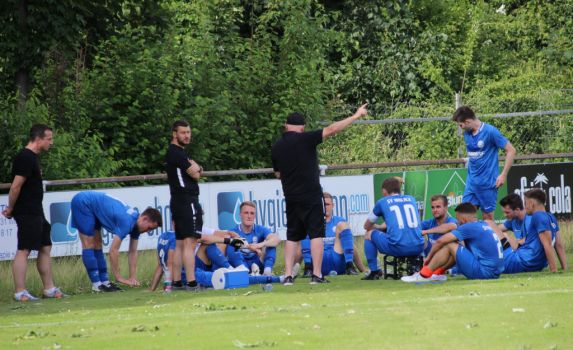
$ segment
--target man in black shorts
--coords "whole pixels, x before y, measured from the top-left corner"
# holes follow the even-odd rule
[[[300,250],[300,242],[308,234],[311,240],[311,253],[313,264],[313,274],[310,284],[329,282],[322,275],[321,270],[323,254],[323,238],[325,234],[325,214],[322,189],[319,179],[319,174],[317,147],[323,140],[341,131],[357,119],[367,114],[366,104],[358,109],[353,115],[319,130],[304,132],[305,124],[305,119],[303,115],[298,113],[292,113],[288,115],[283,136],[274,145],[272,149],[272,161],[275,174],[281,181],[286,203],[287,227],[287,240],[285,244],[285,277],[284,285],[292,285],[294,277],[292,273],[296,252]]]
[[[14,298],[18,301],[32,301],[38,299],[27,291],[25,287],[26,273],[29,254],[33,250],[38,251],[37,266],[44,288],[43,296],[49,298],[60,298],[64,296],[60,289],[54,286],[52,277],[50,252],[52,244],[50,235],[51,227],[45,218],[42,204],[43,194],[42,173],[38,157],[40,153],[49,149],[53,142],[53,134],[51,128],[42,124],[35,124],[30,130],[29,141],[26,147],[18,153],[14,160],[12,172],[13,178],[8,197],[8,205],[1,213],[7,218],[14,218],[18,228],[17,238],[18,238],[17,250],[12,266],[15,289]]]
[[[181,278],[181,264],[185,267],[188,282],[184,289],[191,291],[198,291],[199,287],[195,279],[195,251],[203,224],[203,211],[199,202],[199,187],[198,183],[203,171],[202,167],[189,157],[186,153],[184,147],[190,144],[191,138],[191,131],[190,124],[184,120],[178,120],[172,126],[172,139],[165,157],[165,162],[171,196],[170,205],[173,221],[175,225],[176,247],[174,258],[173,289],[182,289]]]

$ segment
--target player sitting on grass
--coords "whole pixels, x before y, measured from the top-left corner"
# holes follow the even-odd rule
[[[140,285],[136,278],[137,252],[138,241],[140,234],[155,229],[163,224],[160,212],[153,208],[148,208],[140,215],[137,211],[119,200],[104,193],[92,191],[86,191],[76,194],[71,200],[72,226],[79,231],[82,249],[82,258],[92,285],[92,292],[107,292],[122,291],[119,287],[109,281],[106,262],[103,252],[101,229],[104,228],[114,235],[109,251],[109,256],[112,269],[116,281],[131,286]],[[128,256],[129,270],[129,278],[125,279],[120,275],[119,260],[119,250],[122,240],[128,235],[130,236]]]
[[[472,204],[468,202],[457,206],[455,210],[459,226],[451,232],[444,235],[435,242],[425,261],[421,271],[409,276],[403,276],[401,281],[415,283],[446,280],[442,273],[455,265],[458,271],[469,279],[497,279],[503,270],[503,255],[502,246],[498,237],[501,233],[493,222],[478,221],[476,216],[477,208]]]
[[[358,273],[352,261],[357,259],[359,267],[363,264],[355,252],[353,240],[353,235],[348,223],[344,218],[337,216],[333,216],[333,199],[330,193],[324,192],[325,219],[326,223],[325,236],[323,239],[324,243],[324,251],[321,270],[323,275],[327,275],[334,271],[338,274],[342,274],[357,275]],[[311,277],[313,268],[310,247],[310,240],[308,236],[301,243],[302,255],[304,259],[305,265],[304,277]]]
[[[271,277],[276,258],[276,248],[281,240],[277,233],[272,233],[270,229],[261,225],[255,224],[256,214],[256,204],[250,201],[246,201],[240,204],[240,213],[241,223],[231,230],[244,239],[249,244],[237,251],[231,250],[227,250],[227,256],[234,266],[238,266],[238,262],[242,264],[250,271],[252,275],[259,275],[262,269],[264,275]]]
[[[150,290],[155,291],[163,275],[164,277],[164,291],[169,293],[173,290],[172,285],[171,272],[173,269],[173,259],[175,248],[175,235],[174,231],[165,231],[158,239],[158,244],[157,248],[158,256],[158,264],[151,282]],[[214,270],[224,267],[230,268],[229,263],[219,249],[205,249],[205,258],[209,257],[211,264],[206,264],[201,257],[196,265],[195,274],[198,284],[206,288],[212,287],[211,278]],[[227,244],[231,247],[236,248],[242,247],[244,240],[237,238],[221,237],[227,234],[225,231],[217,231],[212,235],[208,235],[202,234],[200,241],[204,247],[211,247],[216,248],[215,243],[222,243]],[[284,276],[249,276],[249,284],[276,283],[282,283],[284,280]],[[182,275],[182,280],[185,281],[185,273],[183,268]],[[238,268],[245,268],[242,265]],[[199,258],[202,255],[198,253]]]
[[[364,250],[371,273],[363,280],[373,280],[378,279],[383,275],[378,265],[377,253],[380,252],[384,254],[398,257],[407,256],[418,256],[423,252],[424,242],[421,232],[420,219],[415,198],[409,195],[400,194],[401,179],[393,177],[385,179],[382,185],[382,192],[383,198],[377,201],[373,210],[364,224],[366,232],[364,244]],[[384,218],[386,231],[373,230],[379,217]]]
[[[424,250],[424,255],[427,256],[431,250],[432,246],[442,235],[451,231],[457,228],[457,222],[455,218],[451,217],[448,213],[448,202],[447,197],[441,194],[431,196],[431,210],[433,217],[432,219],[424,220],[421,225],[422,229],[422,235],[426,235],[428,238]]]
[[[546,196],[542,189],[534,189],[525,193],[525,210],[531,217],[531,221],[528,225],[524,225],[524,233],[525,239],[524,243],[515,249],[508,248],[504,252],[504,259],[505,273],[515,273],[540,271],[548,265],[551,272],[557,272],[557,268],[553,250],[554,244],[563,270],[567,268],[565,252],[560,238],[559,229],[556,218],[550,213],[546,213],[545,206]]]
[[[175,231],[165,231],[159,236],[157,245],[158,263],[152,280],[150,289],[155,290],[162,276],[165,275],[164,284],[164,288],[167,292],[172,290],[172,280],[173,262],[176,245]],[[205,227],[202,232],[199,241],[203,247],[213,247],[213,249],[209,249],[210,257],[222,265],[216,267],[230,267],[225,258],[216,246],[215,243],[222,243],[237,248],[242,247],[245,243],[243,239],[237,238],[224,237],[225,231],[216,231]],[[201,264],[198,268],[196,264],[196,270],[204,271],[209,265],[209,270],[211,265],[200,260]],[[222,260],[218,258],[222,256]]]
[[[516,241],[516,245],[512,248],[517,249],[517,245],[523,245],[525,241],[525,230],[530,224],[531,216],[527,214],[524,208],[522,198],[517,194],[513,193],[501,199],[500,205],[506,218],[503,224],[497,225],[502,232],[512,231]]]

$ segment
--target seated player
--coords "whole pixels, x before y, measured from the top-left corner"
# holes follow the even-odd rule
[[[437,240],[444,234],[452,231],[457,228],[457,221],[448,214],[448,202],[447,197],[441,194],[431,196],[431,208],[433,219],[426,220],[422,221],[421,228],[422,226],[422,235],[426,235],[428,238],[424,250],[424,255],[427,256],[436,240]]]
[[[330,193],[324,192],[325,219],[326,223],[325,236],[323,239],[324,243],[324,251],[321,270],[323,275],[327,275],[334,271],[338,274],[342,274],[357,275],[358,273],[353,263],[356,258],[364,271],[364,266],[355,252],[353,240],[353,235],[347,222],[344,218],[332,215],[333,211],[333,199]],[[301,243],[302,255],[304,259],[305,265],[304,277],[311,277],[313,268],[310,247],[310,240],[307,236]]]
[[[534,189],[524,193],[525,201],[525,209],[528,215],[532,215],[530,224],[524,227],[525,240],[523,244],[514,250],[508,248],[504,252],[504,259],[505,273],[509,274],[514,273],[542,271],[548,264],[550,272],[557,272],[557,268],[553,250],[553,243],[556,242],[556,248],[562,269],[566,270],[566,257],[560,237],[559,232],[559,227],[555,218],[552,214],[546,212],[545,207],[546,196],[542,189]]]
[[[256,216],[256,204],[251,201],[246,201],[240,204],[240,213],[241,223],[231,230],[236,233],[241,237],[245,239],[248,244],[239,251],[228,250],[227,255],[233,266],[238,266],[238,262],[242,264],[254,275],[259,275],[261,270],[266,277],[272,275],[272,270],[274,266],[276,258],[276,248],[281,240],[278,234],[271,232],[268,228],[261,225],[255,224]]]
[[[455,265],[458,272],[470,279],[494,279],[499,277],[503,270],[503,254],[501,242],[498,237],[501,233],[493,222],[478,221],[476,216],[477,208],[472,204],[468,202],[457,206],[455,210],[458,228],[449,233],[445,234],[434,243],[432,248],[425,260],[422,270],[410,276],[401,277],[403,282],[416,283],[435,281],[442,281],[446,279],[443,272]]]
[[[163,275],[164,277],[164,291],[168,293],[172,291],[172,280],[173,258],[175,250],[175,231],[165,231],[158,239],[158,244],[157,248],[158,256],[158,264],[150,285],[150,290],[155,291]],[[211,247],[216,247],[215,243],[223,243],[235,248],[239,248],[243,245],[244,240],[240,238],[221,237],[227,233],[225,232],[221,235],[218,231],[211,235],[202,234],[200,241],[204,246]],[[195,274],[198,284],[206,288],[212,287],[211,280],[215,264],[210,265],[196,265]],[[283,283],[284,276],[249,276],[249,284]],[[216,268],[224,267],[230,268],[227,261]],[[218,252],[219,257],[225,258],[219,249],[215,249],[214,252]],[[185,282],[185,273],[183,270],[181,274],[183,282]],[[244,268],[241,264],[240,268]]]
[[[117,282],[136,287],[139,283],[136,278],[137,251],[138,239],[141,233],[153,230],[162,225],[162,218],[160,212],[153,208],[147,208],[141,215],[134,209],[117,199],[101,192],[85,191],[77,193],[71,200],[72,227],[78,229],[82,247],[82,259],[92,284],[92,291],[97,292],[102,291],[106,292],[121,291],[119,287],[109,281],[106,262],[102,248],[101,228],[104,228],[114,235],[109,251],[109,256],[113,274]],[[119,260],[119,249],[122,241],[128,234],[130,238],[128,255],[129,273],[129,278],[125,279],[120,275]]]
[[[499,227],[502,232],[512,231],[517,244],[511,247],[515,250],[518,245],[523,245],[525,241],[525,228],[530,225],[531,217],[525,211],[521,197],[514,193],[513,193],[501,199],[500,205],[506,218],[503,224],[500,224]]]
[[[421,222],[415,198],[409,195],[402,195],[400,190],[401,184],[401,179],[394,177],[385,179],[382,185],[382,192],[383,198],[377,201],[373,210],[364,224],[366,232],[364,244],[364,250],[371,273],[363,280],[377,280],[383,275],[379,267],[377,256],[378,252],[388,255],[399,257],[404,256],[417,256],[423,253],[424,245],[424,240],[421,233]],[[385,220],[386,232],[374,229],[379,217]]]

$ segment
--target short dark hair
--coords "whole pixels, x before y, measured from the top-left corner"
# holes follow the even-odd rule
[[[539,203],[545,205],[546,201],[546,195],[544,191],[541,189],[537,188],[528,191],[524,193],[524,196],[529,199],[533,199],[537,201]]]
[[[52,131],[52,129],[48,126],[44,124],[35,124],[30,128],[29,135],[29,140],[30,142],[34,141],[38,138],[43,139],[46,135],[46,131]]]
[[[177,131],[177,128],[180,127],[190,127],[190,124],[185,120],[181,119],[174,122],[172,126],[172,130],[173,132]]]
[[[149,220],[158,224],[158,226],[162,227],[162,217],[160,211],[154,208],[150,207],[147,207],[141,214],[141,216],[145,216],[145,217],[149,218]]]
[[[250,201],[245,201],[240,204],[240,209],[241,211],[244,206],[248,206],[252,207],[256,209],[256,204],[254,202]]]
[[[457,213],[464,214],[476,214],[477,212],[477,208],[472,203],[468,202],[465,202],[460,204],[455,208],[455,212]]]
[[[503,207],[508,206],[513,210],[519,209],[522,210],[524,209],[523,201],[519,195],[515,193],[511,193],[500,200],[499,204]]]
[[[453,115],[452,120],[456,122],[463,122],[469,119],[473,120],[477,119],[475,114],[473,110],[469,107],[467,106],[461,106],[455,111]]]
[[[384,189],[390,194],[401,193],[401,189],[402,179],[399,177],[391,177],[384,180],[382,185],[382,189]]]
[[[430,202],[436,201],[441,199],[445,207],[449,206],[448,205],[448,200],[446,196],[442,194],[436,194],[431,197]]]

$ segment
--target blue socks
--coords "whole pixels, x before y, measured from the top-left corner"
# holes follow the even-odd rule
[[[311,253],[311,247],[310,249],[311,244],[308,236],[303,240],[301,242],[301,250],[305,264],[305,266],[310,266],[312,260]]]
[[[266,247],[265,249],[264,268],[268,268],[272,269],[274,266],[276,258],[276,247]]]
[[[345,260],[346,263],[353,262],[353,254],[354,250],[353,243],[353,238],[352,231],[349,229],[345,229],[339,234],[341,245],[342,247]]]
[[[245,261],[242,254],[239,250],[235,250],[235,248],[231,246],[227,246],[227,250],[226,250],[228,262],[234,267],[239,267],[237,266],[241,265],[245,266],[248,270],[250,268]]]
[[[109,279],[105,257],[103,253],[103,250],[99,249],[95,249],[93,250],[97,265],[99,274],[99,278],[101,282],[107,282],[110,280]]]
[[[364,243],[364,251],[370,271],[377,271],[379,270],[377,258],[378,251],[376,247],[372,241],[370,240],[366,240],[365,238]]]
[[[205,251],[207,256],[211,262],[212,268],[213,271],[218,269],[221,268],[227,268],[231,266],[229,262],[222,252],[221,252],[215,244],[211,244],[213,245],[208,245]]]
[[[94,283],[100,283],[100,278],[98,266],[98,262],[95,256],[94,249],[82,249],[82,260],[86,269],[91,282]]]

